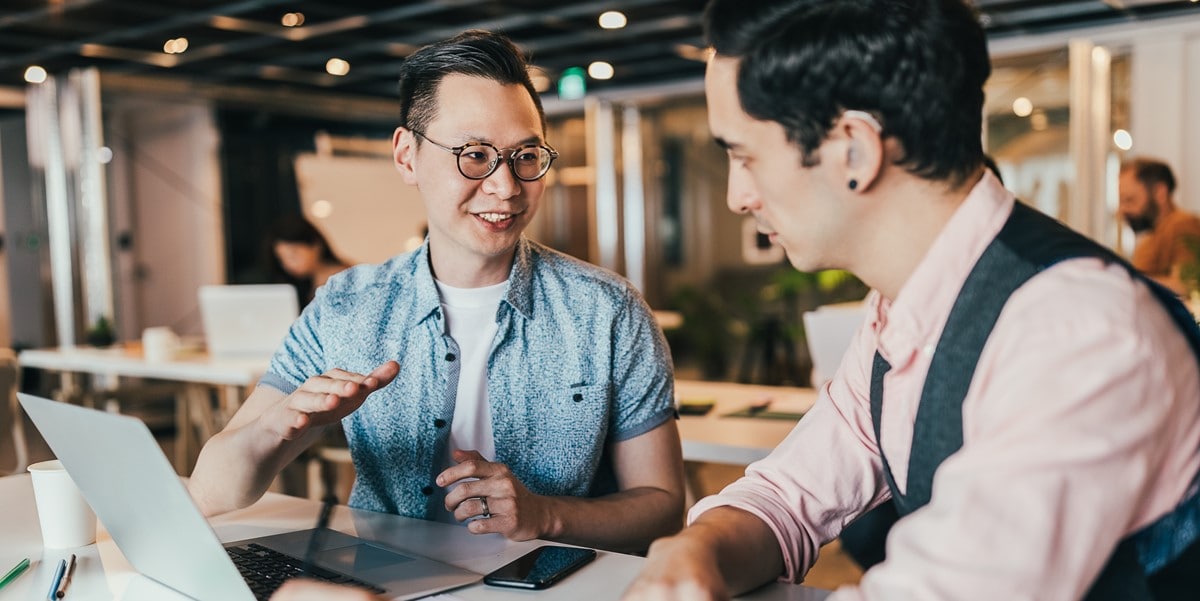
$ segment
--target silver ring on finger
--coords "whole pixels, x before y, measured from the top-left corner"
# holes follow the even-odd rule
[[[488,503],[486,495],[481,497],[477,497],[482,507],[482,512],[478,515],[482,518],[486,519],[491,517],[490,509]]]

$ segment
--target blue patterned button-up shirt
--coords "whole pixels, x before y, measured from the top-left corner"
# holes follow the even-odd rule
[[[517,247],[508,288],[496,314],[498,329],[488,360],[488,392],[497,461],[506,464],[533,494],[595,496],[617,491],[606,451],[611,444],[648,432],[673,417],[673,373],[665,341],[645,302],[628,282],[607,271],[523,239]],[[289,394],[310,377],[335,368],[366,374],[387,360],[398,360],[401,372],[391,384],[369,396],[363,406],[343,420],[357,475],[349,504],[354,507],[430,519],[441,496],[434,482],[448,440],[457,389],[457,346],[447,334],[426,246],[377,265],[360,265],[333,276],[295,322],[260,383]]]

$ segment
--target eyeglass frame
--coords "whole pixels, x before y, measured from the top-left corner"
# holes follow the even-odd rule
[[[453,154],[456,158],[456,166],[461,175],[469,180],[478,181],[486,179],[495,173],[501,162],[507,163],[514,178],[523,182],[533,182],[542,179],[548,172],[554,161],[559,155],[558,151],[546,144],[527,144],[510,148],[499,148],[490,143],[477,141],[453,147],[447,146],[431,139],[425,134],[410,127],[409,131],[437,147]],[[493,149],[497,155],[497,159],[487,173],[477,177],[468,176],[463,170],[461,163],[461,155],[466,149],[475,146],[486,146]],[[515,152],[530,147],[542,149],[548,151],[550,157],[544,170],[532,179],[523,178],[517,173],[514,161]]]

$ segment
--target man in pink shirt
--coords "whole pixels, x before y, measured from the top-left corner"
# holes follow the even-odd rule
[[[799,270],[848,269],[872,287],[869,318],[813,409],[769,457],[749,467],[745,477],[693,507],[686,530],[652,545],[644,570],[625,595],[626,601],[723,599],[774,580],[801,581],[823,545],[861,514],[891,499],[902,514],[889,536],[886,561],[867,571],[859,586],[838,590],[830,600],[1194,600],[1200,590],[1200,496],[1196,496],[1200,461],[1200,333],[1169,292],[1146,281],[1105,250],[1019,203],[982,166],[980,135],[984,84],[990,72],[985,36],[973,11],[959,0],[713,0],[705,18],[714,53],[705,76],[710,128],[730,159],[728,207],[753,216]]]

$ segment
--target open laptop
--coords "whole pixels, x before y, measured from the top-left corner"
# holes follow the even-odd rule
[[[802,317],[805,329],[806,340],[813,366],[812,382],[814,387],[819,387],[833,377],[853,339],[865,320],[866,312],[864,302],[853,302],[822,306],[813,311],[805,312]]]
[[[267,598],[279,582],[249,583],[230,557],[251,554],[247,562],[263,562],[280,553],[296,569],[303,565],[312,530],[273,535],[222,545],[202,515],[144,423],[136,418],[94,410],[20,393],[19,401],[134,569],[158,583],[199,601],[247,601]],[[411,599],[477,582],[482,576],[469,571],[406,552],[402,554],[376,542],[327,529],[312,556],[315,568],[325,579],[367,587],[393,600]]]
[[[299,312],[296,288],[286,284],[265,284],[261,285],[206,285],[199,288],[199,300],[207,348],[211,356],[224,358],[269,357],[280,345]]]

